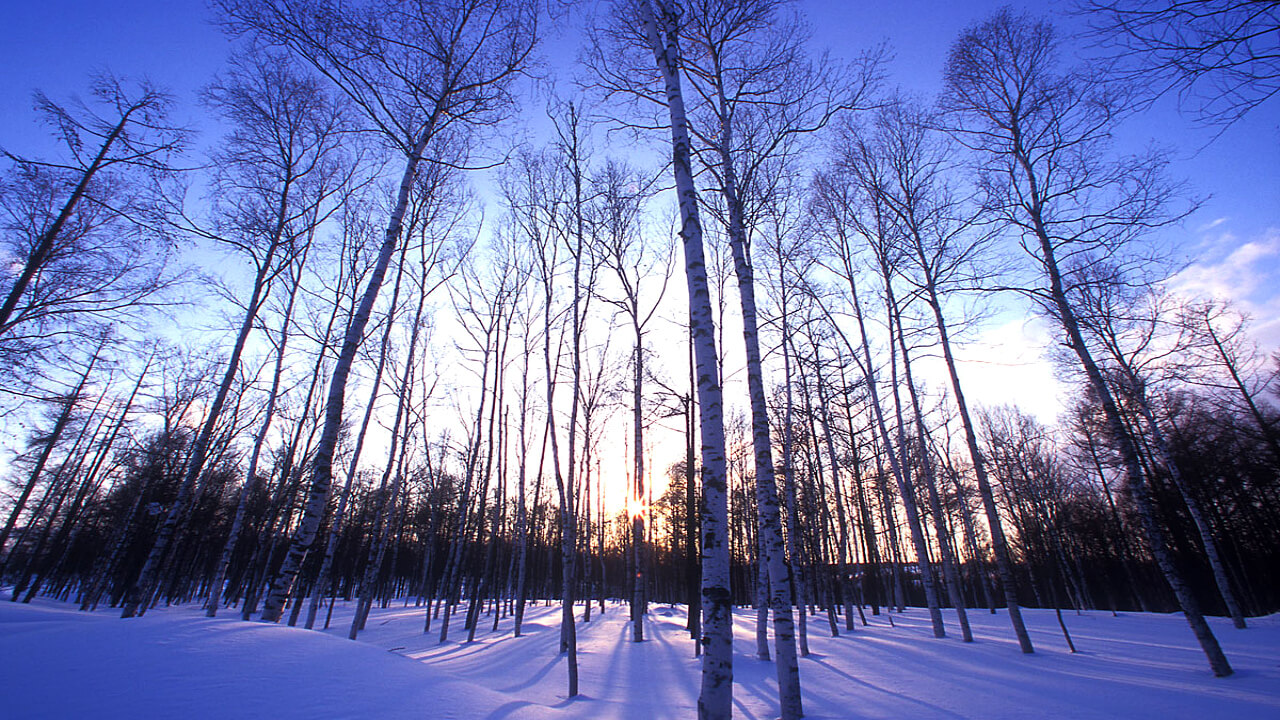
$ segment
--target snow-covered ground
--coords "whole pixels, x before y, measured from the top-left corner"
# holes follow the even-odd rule
[[[653,606],[646,643],[632,644],[624,605],[579,626],[581,697],[566,699],[565,659],[558,654],[558,607],[532,606],[521,638],[511,638],[509,618],[491,635],[487,619],[470,645],[456,617],[449,642],[438,644],[436,631],[422,635],[422,610],[396,607],[374,610],[358,643],[345,639],[351,609],[338,606],[332,628],[325,633],[240,621],[237,614],[206,620],[196,606],[155,609],[142,618],[120,621],[113,612],[81,613],[68,606],[39,601],[32,605],[0,603],[0,718],[219,718],[377,718],[635,718],[694,718],[699,675],[681,607]],[[1181,616],[1096,613],[1064,615],[1080,653],[1068,654],[1052,611],[1025,612],[1037,653],[1020,655],[1004,616],[972,611],[976,643],[962,644],[952,614],[946,615],[953,638],[933,639],[924,611],[911,608],[890,627],[886,616],[868,616],[871,624],[835,639],[827,636],[825,615],[810,618],[812,655],[800,662],[806,714],[808,718],[1219,718],[1237,720],[1280,717],[1280,616],[1251,619],[1251,628],[1240,632],[1218,618],[1211,622],[1237,672],[1232,678],[1213,678]],[[735,717],[772,718],[778,716],[773,665],[754,659],[754,616],[745,611],[736,616]]]

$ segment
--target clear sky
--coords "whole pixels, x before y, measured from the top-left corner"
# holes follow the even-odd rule
[[[2,1],[0,19],[7,38],[0,46],[0,147],[21,154],[41,154],[48,148],[48,131],[33,121],[30,92],[38,87],[57,100],[84,89],[90,71],[106,68],[122,76],[145,76],[172,89],[179,99],[178,120],[201,126],[195,93],[223,63],[231,43],[208,20],[210,13],[202,0],[92,2],[87,0]],[[1280,345],[1280,101],[1272,101],[1210,143],[1215,131],[1199,128],[1167,104],[1121,129],[1120,140],[1134,150],[1152,141],[1178,148],[1172,173],[1188,180],[1196,194],[1207,199],[1202,208],[1169,236],[1189,266],[1177,279],[1181,288],[1230,296],[1256,317],[1261,341],[1270,349]],[[947,50],[959,31],[1004,4],[998,0],[859,2],[803,0],[797,5],[812,21],[816,47],[827,47],[836,56],[851,57],[877,42],[888,41],[895,56],[889,68],[890,82],[924,95],[938,90]],[[1017,373],[1028,385],[1003,402],[1034,392],[1042,396],[1037,402],[1051,407],[1054,391],[1045,388],[1046,371],[1035,352],[1013,346],[1046,341],[1043,329],[1027,323],[1023,314],[991,329],[972,353],[1016,360],[989,368],[993,386],[1011,387],[1010,373]],[[1063,7],[1062,2],[1013,2],[1015,9],[1043,12]],[[558,29],[564,43],[551,52],[575,42],[572,29]]]
[[[231,44],[209,21],[210,13],[203,0],[119,0],[112,2],[81,0],[42,0],[38,2],[0,2],[0,26],[5,27],[5,42],[0,43],[0,145],[16,153],[37,150],[48,134],[32,120],[30,93],[39,87],[56,100],[84,90],[89,72],[105,68],[124,76],[145,76],[175,92],[180,102],[179,117],[199,123],[193,94],[221,65]],[[1189,119],[1165,108],[1142,123],[1132,123],[1121,133],[1126,141],[1137,144],[1152,140],[1182,148],[1175,172],[1190,179],[1199,194],[1213,197],[1187,229],[1188,233],[1223,217],[1216,230],[1241,238],[1258,237],[1280,222],[1280,101],[1272,101],[1203,150],[1213,131],[1194,128]],[[801,0],[798,5],[812,21],[816,47],[828,47],[836,56],[852,56],[871,45],[887,39],[896,55],[890,67],[890,81],[926,94],[938,88],[947,50],[959,31],[1005,3],[998,0],[897,0],[893,2],[846,2],[842,0]],[[1012,3],[1015,8],[1041,12],[1064,6],[1062,1]]]
[[[218,29],[206,22],[209,15],[203,0],[117,0],[109,3],[84,0],[42,0],[38,2],[0,1],[0,26],[5,28],[5,41],[0,44],[0,146],[18,152],[43,139],[45,132],[32,122],[31,92],[38,88],[56,100],[85,90],[90,73],[104,69],[125,77],[146,77],[175,93],[183,107],[178,117],[194,117],[193,94],[224,63],[230,44]]]
[[[1174,277],[1171,286],[1185,293],[1229,298],[1254,317],[1254,334],[1265,353],[1280,348],[1280,99],[1273,99],[1215,138],[1219,129],[1198,126],[1169,99],[1117,130],[1117,150],[1136,153],[1152,143],[1174,149],[1170,175],[1187,180],[1190,192],[1205,202],[1179,226],[1162,231],[1185,268]],[[950,45],[962,29],[1005,5],[1038,14],[1068,9],[1066,2],[1010,2],[1006,0],[898,0],[892,3],[816,1],[800,3],[811,19],[816,40],[835,54],[849,56],[880,40],[887,40],[895,56],[889,68],[890,81],[914,93],[930,95],[941,89],[943,67]],[[1048,420],[1068,398],[1040,351],[1057,338],[1042,320],[1029,320],[1025,313],[1005,313],[962,353],[971,360],[964,373],[965,386],[979,390],[975,395],[986,404],[1014,402]],[[1053,19],[1065,37],[1080,20],[1056,14]],[[1066,42],[1066,49],[1086,56],[1090,51],[1084,42]]]

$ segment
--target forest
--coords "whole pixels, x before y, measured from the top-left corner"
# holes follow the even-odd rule
[[[129,619],[179,604],[259,622],[327,630],[337,608],[354,641],[377,609],[411,605],[438,643],[521,632],[527,614],[554,602],[568,698],[579,695],[579,628],[617,605],[627,611],[627,642],[645,642],[660,605],[687,606],[688,653],[699,655],[698,717],[733,715],[733,611],[751,608],[757,657],[774,663],[779,717],[803,717],[802,672],[812,636],[834,637],[918,607],[932,636],[973,640],[969,616],[993,615],[1023,654],[1038,651],[1020,610],[1050,609],[1071,646],[1065,612],[1179,613],[1215,677],[1234,671],[1207,617],[1224,616],[1241,633],[1280,604],[1280,355],[1229,298],[1184,292],[1177,274],[1197,258],[1184,242],[1187,218],[1212,201],[1175,174],[1175,150],[1150,143],[1152,109],[1176,103],[1179,121],[1223,135],[1273,106],[1280,83],[1280,2],[1080,0],[1056,17],[1007,8],[972,18],[947,51],[936,96],[900,89],[890,44],[828,52],[813,42],[807,3],[782,0],[615,0],[590,4],[516,0],[211,0],[206,13],[228,40],[229,59],[192,99],[145,81],[87,69],[84,97],[35,96],[30,117],[58,141],[47,156],[0,151],[0,416],[8,449],[0,487],[0,588],[17,604],[40,598]],[[976,340],[1012,316],[1045,331],[1034,353],[1061,387],[1058,417],[987,397]]]

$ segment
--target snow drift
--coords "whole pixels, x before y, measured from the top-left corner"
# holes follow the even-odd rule
[[[646,643],[630,644],[625,606],[617,606],[579,626],[582,697],[566,700],[564,663],[558,652],[558,607],[530,606],[523,638],[512,638],[508,619],[490,634],[491,618],[483,620],[475,642],[437,642],[437,632],[422,634],[422,609],[375,609],[359,642],[344,639],[351,608],[338,607],[330,631],[317,632],[222,617],[207,620],[196,606],[155,609],[142,618],[121,620],[112,613],[82,613],[64,605],[38,601],[34,606],[0,602],[0,650],[7,666],[0,680],[0,718],[379,718],[692,718],[696,713],[698,670],[682,607],[652,606]],[[1066,616],[1079,653],[1068,654],[1052,611],[1025,611],[1037,652],[1027,657],[1019,653],[1004,616],[972,611],[976,643],[933,639],[925,610],[911,609],[893,618],[867,615],[871,625],[831,639],[823,615],[810,618],[811,655],[800,662],[807,718],[1160,718],[1280,718],[1280,616],[1252,619],[1250,630],[1237,631],[1224,619],[1211,620],[1237,673],[1228,679],[1212,678],[1181,615],[1092,613]],[[754,657],[754,616],[745,611],[736,617],[734,716],[765,719],[778,716],[773,666]]]

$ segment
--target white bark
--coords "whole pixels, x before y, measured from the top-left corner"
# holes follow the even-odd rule
[[[705,263],[697,194],[692,172],[688,126],[680,80],[680,53],[677,36],[678,11],[666,0],[641,0],[637,3],[645,34],[662,77],[671,126],[673,167],[681,221],[681,230],[698,387],[702,445],[702,480],[704,507],[701,530],[702,542],[702,593],[704,624],[702,676],[698,707],[699,720],[726,720],[732,716],[732,626],[727,533],[727,482],[722,397],[715,341],[715,329]]]
[[[332,462],[341,426],[347,380],[389,265],[400,240],[402,224],[418,165],[431,135],[424,132],[407,159],[396,200],[376,263],[356,311],[348,325],[341,349],[335,363],[325,406],[324,424],[311,466],[311,482],[303,517],[292,537],[289,551],[273,581],[263,609],[262,618],[264,622],[277,622],[292,591],[298,572],[315,539],[326,505],[332,480]]]

